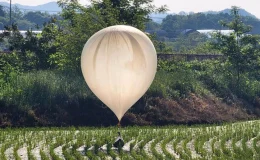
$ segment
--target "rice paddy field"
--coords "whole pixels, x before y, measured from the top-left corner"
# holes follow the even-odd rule
[[[183,159],[187,160],[192,159],[224,159],[247,160],[260,160],[260,120],[235,123],[230,124],[216,125],[179,126],[151,127],[123,127],[118,129],[117,127],[101,128],[40,128],[0,129],[0,159],[3,160],[60,160],[73,160],[92,159],[96,160],[111,159],[121,159],[125,160],[132,159]],[[126,144],[121,148],[114,148],[112,145],[117,135],[119,130]]]

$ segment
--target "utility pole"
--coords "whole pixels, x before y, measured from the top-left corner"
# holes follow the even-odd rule
[[[12,13],[11,7],[12,1],[10,0],[10,27],[12,24],[12,20],[11,11]]]

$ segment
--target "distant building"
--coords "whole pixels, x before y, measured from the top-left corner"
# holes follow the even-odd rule
[[[26,36],[26,34],[27,30],[20,30],[21,35],[24,37]],[[31,31],[34,33],[38,34],[42,33],[42,31]],[[6,32],[6,30],[0,30],[0,34]]]
[[[224,35],[229,35],[235,31],[233,30],[220,30],[210,29],[207,29],[203,30],[197,30],[199,33],[204,34],[209,38],[211,38],[213,33],[219,32]]]
[[[28,31],[22,30],[20,32],[23,37],[27,36],[26,35],[26,32]],[[36,34],[41,34],[43,32],[41,31],[31,31]]]
[[[212,34],[218,32],[225,35],[229,35],[235,31],[233,30],[224,30],[206,29],[199,30],[193,29],[180,29],[173,32],[168,32],[164,30],[146,30],[146,34],[154,34],[156,35],[158,40],[165,41],[174,41],[178,40],[179,36],[184,35],[188,35],[192,33],[204,34],[205,35],[209,38],[212,38]]]
[[[181,31],[181,35],[187,35],[191,33],[198,32],[197,30],[191,29],[185,29]]]

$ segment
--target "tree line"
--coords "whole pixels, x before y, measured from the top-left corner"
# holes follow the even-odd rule
[[[223,26],[219,23],[222,20],[226,21],[230,21],[234,18],[231,14],[227,13],[220,13],[216,14],[206,13],[193,13],[195,14],[183,15],[167,15],[163,20],[161,24],[155,23],[156,22],[151,22],[146,25],[148,31],[149,30],[164,30],[168,33],[167,36],[172,37],[177,37],[182,30],[186,29],[192,29],[196,30],[209,29],[221,30],[222,29],[228,29],[227,27]],[[253,34],[260,34],[260,20],[256,18],[248,16],[241,16],[241,18],[242,22],[253,27],[251,31],[248,33]]]
[[[60,17],[56,14],[54,14],[52,15],[47,12],[35,11],[23,11],[16,6],[12,7],[11,14],[11,22],[10,19],[10,9],[0,5],[0,30],[4,30],[5,28],[5,26],[7,26],[11,24],[15,24],[18,26],[19,30],[29,30],[27,29],[41,30],[45,24],[49,21],[54,17],[58,18]]]

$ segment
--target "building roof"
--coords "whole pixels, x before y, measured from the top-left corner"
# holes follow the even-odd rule
[[[185,29],[181,31],[181,34],[188,34],[194,32],[196,32],[196,30],[192,29]]]
[[[26,34],[27,30],[20,30],[21,35],[24,37],[26,36]],[[34,33],[38,34],[42,33],[42,31],[31,31]],[[6,31],[7,30],[0,30],[0,33],[2,33]]]
[[[220,30],[210,29],[207,29],[203,30],[197,30],[198,32],[204,34],[210,38],[211,38],[212,34],[217,32],[221,32],[220,33],[225,35],[229,35],[235,31],[233,30]]]

